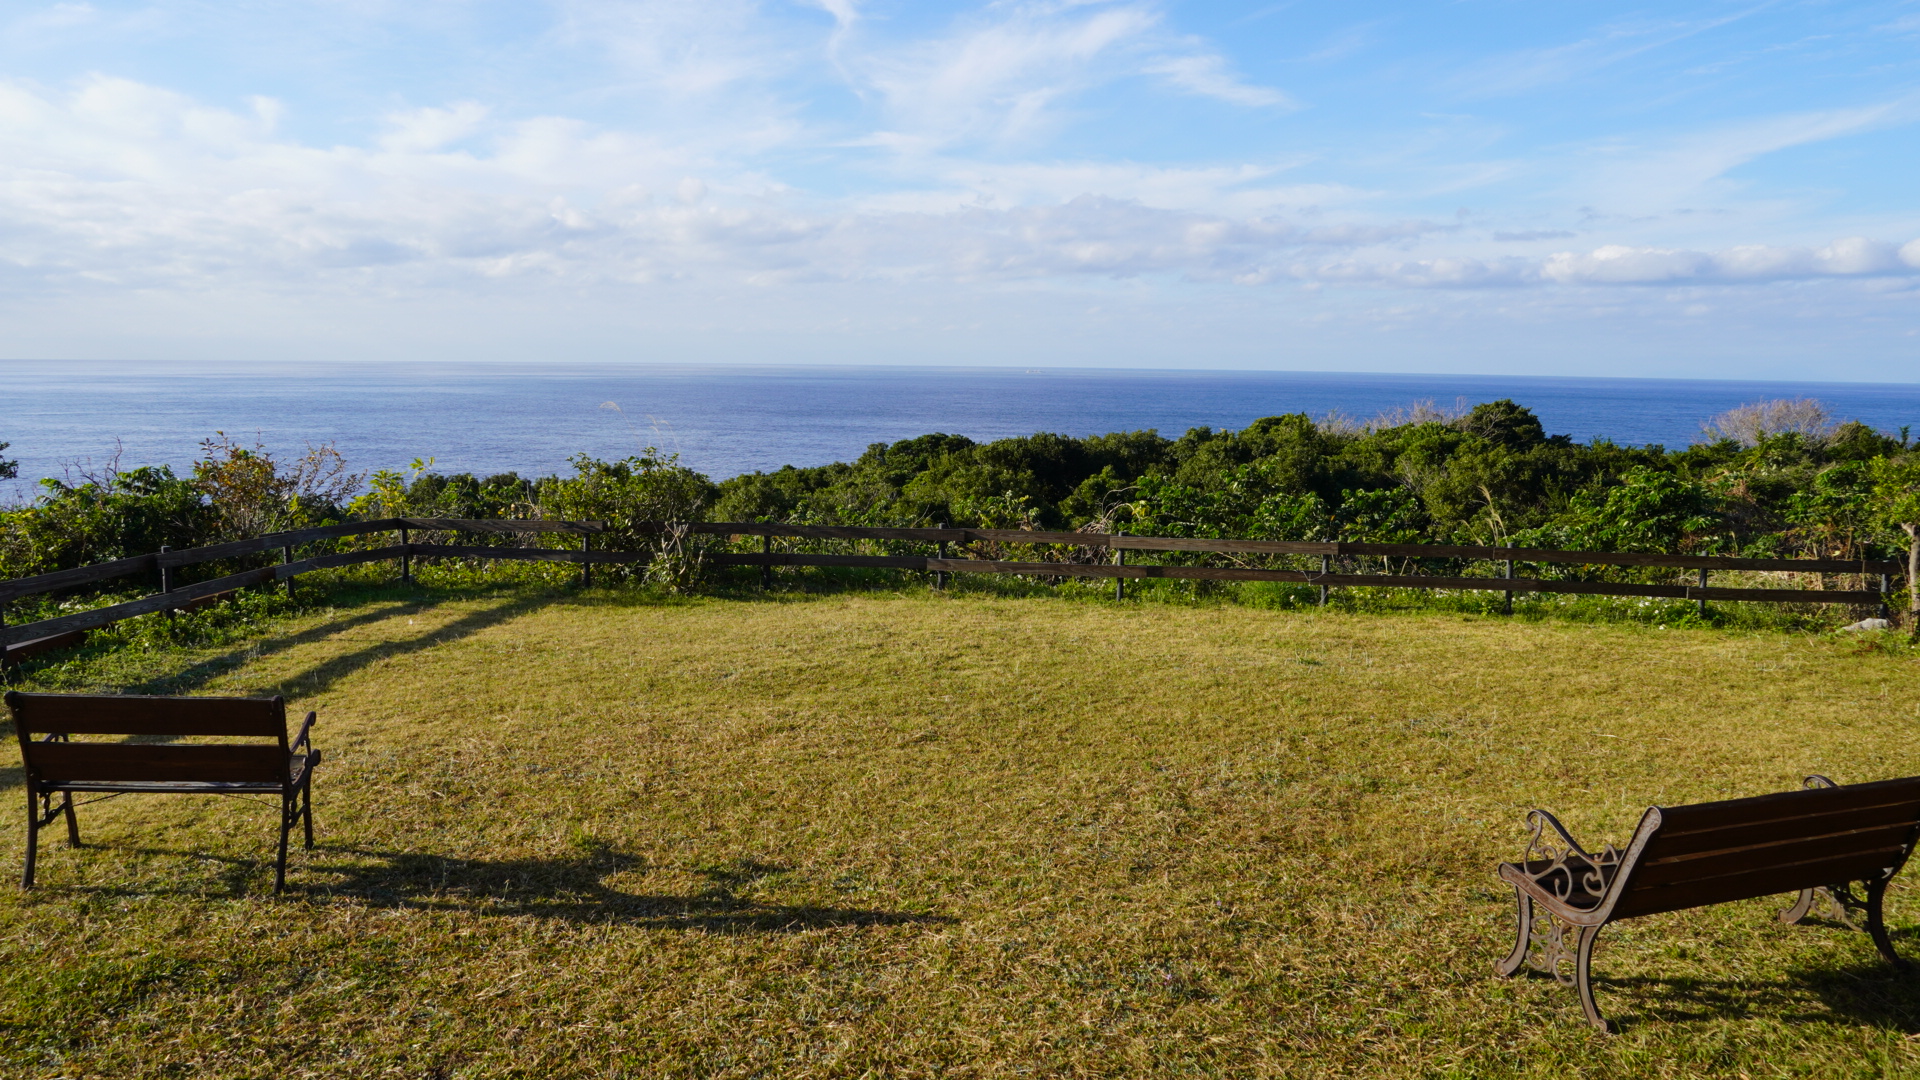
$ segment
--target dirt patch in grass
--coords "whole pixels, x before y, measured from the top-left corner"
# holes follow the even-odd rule
[[[295,858],[287,896],[270,896],[272,808],[243,802],[127,797],[81,810],[87,849],[48,848],[36,893],[0,895],[0,1049],[14,1074],[56,1076],[1554,1076],[1888,1076],[1920,1072],[1920,979],[1887,971],[1864,936],[1829,926],[1781,928],[1764,901],[1643,919],[1608,930],[1597,953],[1598,994],[1625,1034],[1591,1035],[1564,987],[1491,975],[1510,940],[1510,901],[1490,871],[1523,845],[1522,813],[1546,805],[1592,844],[1624,839],[1645,806],[1785,790],[1813,771],[1847,781],[1920,773],[1915,659],[1817,638],[1505,621],[895,594],[666,602],[526,589],[478,597],[383,597],[301,622],[240,651],[62,666],[62,688],[280,694],[319,712],[318,851]],[[1897,943],[1920,960],[1920,895],[1903,883],[1889,903]],[[19,857],[19,812],[5,820],[6,850]],[[20,797],[18,761],[9,756],[0,785]]]

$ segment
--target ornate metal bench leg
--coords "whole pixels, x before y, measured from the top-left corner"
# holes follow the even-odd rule
[[[1866,911],[1865,928],[1881,953],[1895,969],[1905,970],[1909,965],[1895,952],[1882,917],[1884,895],[1890,879],[1883,878],[1869,883],[1865,900]]]
[[[1595,925],[1580,928],[1575,971],[1575,980],[1582,1007],[1589,1022],[1602,1032],[1613,1033],[1614,1027],[1599,1011],[1593,997],[1590,978],[1590,963],[1593,947],[1602,927]]]
[[[1517,913],[1516,942],[1512,953],[1506,958],[1496,963],[1496,972],[1503,977],[1511,978],[1516,975],[1525,964],[1532,944],[1534,916],[1531,897],[1516,887]]]
[[[1817,890],[1809,888],[1801,891],[1794,905],[1778,913],[1779,920],[1785,925],[1796,925],[1808,916],[1812,908]]]
[[[79,834],[72,793],[67,791],[64,795],[63,812],[66,820],[69,842],[70,846],[77,848],[83,846]]]

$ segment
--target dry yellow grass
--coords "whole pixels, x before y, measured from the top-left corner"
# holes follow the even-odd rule
[[[1919,772],[1914,659],[1821,638],[1527,623],[1468,617],[1293,614],[1245,609],[886,595],[666,602],[526,590],[434,600],[381,597],[302,623],[240,655],[207,658],[168,685],[198,693],[278,693],[319,712],[318,851],[295,858],[287,897],[270,897],[271,808],[205,800],[123,798],[80,811],[91,848],[49,847],[35,894],[0,893],[0,1015],[9,1070],[21,1076],[798,1077],[923,1076],[1878,1076],[1920,1074],[1920,981],[1887,972],[1863,936],[1832,927],[1780,928],[1764,901],[1631,921],[1601,938],[1598,994],[1625,1034],[1590,1034],[1564,987],[1491,976],[1510,939],[1511,901],[1490,870],[1520,850],[1524,809],[1546,805],[1593,844],[1624,838],[1644,806],[1786,790],[1811,771],[1855,781]],[[1896,941],[1920,960],[1920,894],[1909,882],[1892,897]],[[149,687],[104,664],[93,679],[117,690]],[[6,814],[4,850],[19,858],[19,810]]]

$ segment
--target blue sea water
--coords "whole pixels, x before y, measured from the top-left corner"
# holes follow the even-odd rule
[[[870,445],[938,431],[984,440],[1047,431],[1073,435],[1151,428],[1172,436],[1197,425],[1234,429],[1265,415],[1339,411],[1361,419],[1428,398],[1444,406],[1510,397],[1537,412],[1550,433],[1677,447],[1696,440],[1703,421],[1735,405],[1772,398],[1817,397],[1834,413],[1889,431],[1920,423],[1920,385],[1341,373],[1063,369],[432,364],[241,367],[7,360],[0,382],[0,441],[10,442],[23,479],[0,493],[3,502],[30,496],[30,479],[106,464],[118,450],[121,465],[192,463],[200,441],[218,431],[261,440],[277,451],[299,451],[306,443],[335,442],[354,469],[403,468],[415,458],[433,457],[438,471],[540,475],[563,470],[574,453],[616,458],[655,444],[716,479],[748,471],[852,459]]]

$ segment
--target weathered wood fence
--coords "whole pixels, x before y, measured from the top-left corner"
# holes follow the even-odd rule
[[[1886,605],[1891,576],[1905,569],[1897,561],[1746,558],[1572,551],[1500,547],[1153,537],[1097,533],[959,528],[876,528],[730,522],[658,523],[633,525],[633,531],[763,538],[761,552],[703,554],[709,566],[760,566],[766,582],[776,566],[865,567],[949,573],[985,573],[1059,577],[1293,582],[1326,588],[1377,587],[1529,593],[1590,594],[1712,601]],[[593,550],[592,537],[613,531],[603,522],[390,518],[285,532],[208,547],[159,552],[0,583],[0,602],[135,575],[158,574],[160,591],[136,600],[14,626],[0,622],[0,645],[7,661],[77,641],[83,632],[136,616],[193,607],[236,589],[285,581],[318,570],[394,559],[408,581],[414,557],[450,557],[579,563],[589,583],[593,565],[649,562],[654,551]],[[1584,566],[1656,567],[1698,571],[1697,584],[1676,585],[1513,577],[1514,562]],[[1878,576],[1879,589],[1793,589],[1709,587],[1710,571],[1782,572]],[[1351,557],[1491,561],[1499,564],[1500,576],[1447,576],[1413,573],[1334,573],[1333,560]],[[1320,569],[1292,570],[1257,567],[1127,563],[1128,551],[1319,558]],[[412,532],[459,532],[524,536],[552,533],[579,535],[581,548],[553,548],[413,543]],[[931,545],[934,555],[865,555],[773,551],[773,537],[820,541],[892,541]],[[1103,561],[1032,561],[947,557],[949,545],[981,544],[1076,547]],[[178,568],[277,550],[280,563],[175,588],[170,578]],[[298,545],[382,532],[395,532],[397,544],[295,559]]]

